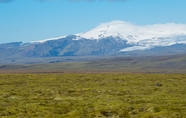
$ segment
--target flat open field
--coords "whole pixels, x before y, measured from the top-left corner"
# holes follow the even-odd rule
[[[0,74],[0,118],[39,118],[43,117],[48,118],[106,118],[174,118],[186,118],[186,89],[185,85],[186,81],[186,74],[137,74],[115,73],[87,73],[85,74],[66,73],[62,74]]]
[[[26,63],[0,63],[0,73],[60,73],[65,72],[63,73],[70,72],[82,73],[87,72],[117,72],[138,73],[186,73],[186,55],[164,55],[166,56],[148,57],[107,57],[103,58],[103,57],[95,59],[95,57],[92,57],[92,60],[87,60],[91,58],[89,57],[84,59],[87,61],[83,61],[83,56],[81,61],[73,61],[61,62],[60,58],[56,58],[59,59],[58,61],[54,61],[55,58],[48,58],[49,63],[45,60],[42,61],[41,59],[39,63],[34,63],[30,64]],[[73,57],[72,59],[69,58],[69,60],[72,60],[76,58],[77,57]],[[32,59],[27,58],[28,61]],[[49,61],[50,59],[52,60],[53,59],[53,61]],[[3,61],[0,60],[0,62],[5,62]]]

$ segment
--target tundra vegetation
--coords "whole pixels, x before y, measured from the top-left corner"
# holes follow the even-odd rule
[[[97,118],[134,118],[181,118],[186,117],[186,87],[185,89],[186,78],[186,74],[147,74],[113,73],[65,73],[61,74],[0,74],[0,118],[39,118],[43,117],[48,118]]]

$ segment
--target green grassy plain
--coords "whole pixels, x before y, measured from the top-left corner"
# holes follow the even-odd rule
[[[39,118],[43,117],[48,118],[186,118],[186,89],[185,87],[186,79],[186,74],[151,74],[117,73],[69,73],[65,73],[61,74],[0,74],[0,118]]]

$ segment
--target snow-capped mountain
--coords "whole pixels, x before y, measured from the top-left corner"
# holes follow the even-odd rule
[[[110,37],[115,37],[117,41],[118,36],[119,38],[127,41],[127,44],[134,45],[134,46],[123,49],[120,51],[122,51],[143,50],[152,48],[158,46],[168,46],[176,44],[186,44],[186,25],[184,24],[166,23],[168,24],[159,24],[151,25],[141,26],[126,22],[120,21],[113,21],[111,22],[102,24],[91,30],[87,32],[83,33],[76,34],[76,35],[78,38],[76,40],[82,39],[83,38],[95,40],[99,40],[103,38]]]
[[[89,31],[83,33],[79,33],[72,35],[64,36],[37,41],[35,41],[28,43],[14,43],[0,44],[0,57],[3,58],[27,57],[34,57],[57,56],[70,56],[103,55],[149,55],[172,54],[186,54],[186,24],[180,24],[170,23],[164,24],[146,25],[142,26],[127,22],[119,21],[112,21],[112,22],[100,24],[100,25]]]
[[[120,50],[120,51],[124,51],[143,50],[150,49],[155,47],[164,46],[168,46],[176,44],[186,44],[186,24],[178,24],[172,23],[162,24],[148,25],[142,26],[133,24],[128,22],[120,21],[114,21],[110,22],[101,24],[95,28],[87,32],[75,34],[74,40],[88,39],[91,40],[98,40],[96,41],[109,37],[114,37],[116,41],[118,40],[120,41],[121,39],[126,41],[128,45],[133,45],[132,47],[128,47]],[[61,37],[54,38],[38,41],[35,42],[45,42],[51,40],[55,40],[67,37],[63,36]]]

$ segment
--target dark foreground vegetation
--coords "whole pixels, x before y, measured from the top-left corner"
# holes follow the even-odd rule
[[[97,118],[134,118],[182,118],[186,117],[186,90],[185,86],[186,80],[186,75],[182,74],[134,74],[114,73],[74,74],[69,74],[0,74],[0,118],[39,118],[43,117],[48,118]]]

